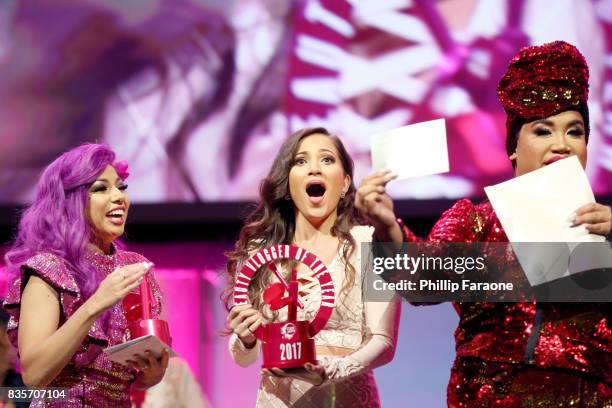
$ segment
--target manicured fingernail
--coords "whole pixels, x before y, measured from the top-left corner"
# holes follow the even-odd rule
[[[570,223],[573,225],[575,225],[577,220],[577,216],[576,213],[572,213],[569,218]]]

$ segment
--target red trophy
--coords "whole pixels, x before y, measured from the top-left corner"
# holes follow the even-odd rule
[[[171,344],[171,338],[167,322],[161,319],[153,319],[152,314],[153,298],[147,278],[144,278],[140,286],[140,294],[130,293],[123,298],[123,306],[127,321],[131,339],[122,345],[116,346],[118,348],[119,360],[125,360],[125,358],[132,358],[133,354],[140,354],[148,349],[155,350],[157,347],[157,352],[161,352],[159,349],[163,346],[156,341],[155,337],[170,348]],[[134,388],[130,389],[130,397],[133,404],[137,407],[141,407],[145,399],[145,391]],[[131,343],[132,348],[121,348]],[[170,349],[170,356],[176,355],[176,353]]]
[[[262,324],[253,334],[262,341],[263,359],[262,368],[271,368],[275,367],[283,369],[301,367],[308,363],[317,364],[315,346],[313,338],[325,325],[332,313],[335,303],[335,298],[333,280],[326,266],[317,256],[306,250],[293,245],[277,245],[263,249],[256,253],[246,262],[237,275],[234,293],[234,305],[240,305],[249,304],[248,290],[252,277],[261,267],[265,265],[276,275],[280,282],[271,285],[264,291],[264,301],[273,311],[288,306],[288,317],[286,322]],[[298,297],[297,268],[293,267],[288,284],[284,279],[275,262],[288,259],[299,262],[307,266],[318,280],[321,290],[321,301],[319,309],[312,321],[297,321],[297,307],[303,307]],[[286,291],[289,296],[283,297]]]
[[[152,318],[152,295],[148,281],[145,277],[140,286],[140,294],[130,293],[123,298],[123,306],[128,323],[131,340],[150,335],[156,336],[164,343],[170,347],[172,342],[167,322],[165,320]]]

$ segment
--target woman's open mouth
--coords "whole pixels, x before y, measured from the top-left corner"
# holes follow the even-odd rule
[[[314,181],[307,184],[306,192],[311,202],[316,205],[322,202],[326,191],[326,188],[324,183],[320,181]]]
[[[106,214],[106,216],[112,224],[117,225],[123,225],[123,224],[125,220],[125,208],[121,207],[113,209]]]

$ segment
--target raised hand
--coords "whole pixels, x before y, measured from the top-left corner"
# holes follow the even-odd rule
[[[153,264],[149,262],[143,262],[120,267],[107,276],[100,284],[97,290],[90,298],[88,302],[93,305],[95,313],[101,313],[111,307],[119,301],[126,295],[140,285],[145,274],[151,268]]]
[[[387,242],[402,242],[402,232],[397,222],[393,207],[393,202],[386,192],[386,184],[397,177],[397,175],[388,170],[382,170],[374,173],[363,178],[360,184],[355,197],[355,206],[371,225],[375,227],[375,234],[380,241]]]

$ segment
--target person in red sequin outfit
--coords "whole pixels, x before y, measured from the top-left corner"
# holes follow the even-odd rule
[[[476,303],[458,302],[453,305],[461,319],[455,333],[456,355],[447,391],[449,407],[612,407],[612,306],[608,303]],[[583,57],[575,47],[565,42],[558,41],[540,46],[524,47],[511,61],[508,70],[498,85],[498,96],[507,114],[507,152],[517,177],[571,155],[576,155],[584,167],[586,162],[589,127],[587,102],[588,92],[588,68]],[[490,203],[484,202],[476,205],[466,199],[461,199],[442,215],[426,239],[431,242],[504,242],[508,239]],[[356,205],[376,228],[376,237],[382,241],[415,241],[419,239],[410,231],[397,223],[391,199],[385,192],[385,186],[395,175],[383,170],[364,178],[356,196]],[[610,207],[599,204],[588,204],[576,210],[573,225],[583,225],[592,233],[609,236],[612,224]]]

